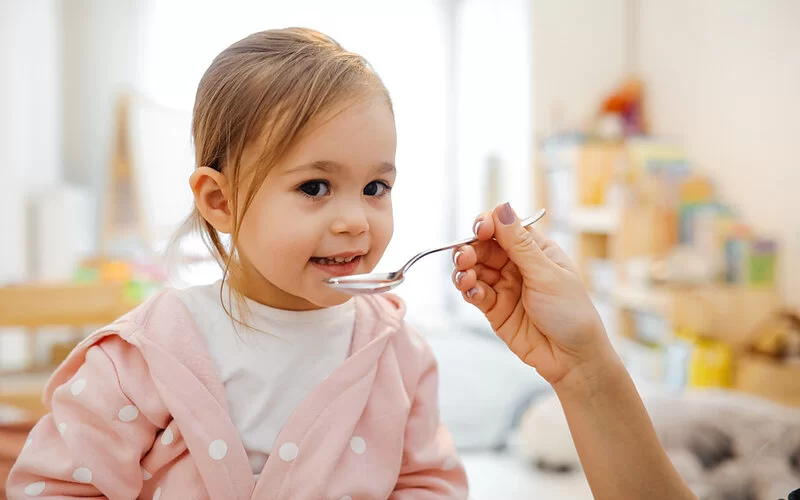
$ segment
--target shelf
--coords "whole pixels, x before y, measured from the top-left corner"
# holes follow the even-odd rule
[[[110,323],[129,311],[138,304],[125,298],[125,285],[108,283],[76,284],[69,283],[61,285],[28,285],[0,287],[0,326],[13,327],[71,326],[95,325],[100,326]]]
[[[573,209],[569,218],[569,223],[574,230],[578,232],[597,234],[608,234],[615,233],[619,226],[619,216],[616,210],[609,207],[599,206],[595,207],[581,207]]]
[[[652,312],[654,313],[667,314],[670,306],[670,298],[669,293],[666,289],[638,287],[629,285],[623,285],[615,288],[613,292],[613,296],[618,307],[626,309]]]

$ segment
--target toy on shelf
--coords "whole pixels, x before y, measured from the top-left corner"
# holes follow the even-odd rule
[[[728,387],[732,385],[733,367],[733,353],[731,347],[727,343],[717,340],[700,338],[695,341],[689,367],[688,386],[693,387]]]
[[[756,328],[750,348],[738,361],[734,386],[739,390],[756,394],[786,404],[800,406],[800,317],[793,312],[783,311],[775,314]]]
[[[100,258],[84,260],[75,271],[73,277],[74,283],[109,283],[120,284],[124,286],[123,290],[124,296],[133,303],[139,303],[145,300],[163,287],[163,283],[167,280],[167,272],[165,266],[156,262],[145,259],[137,259],[119,260]]]
[[[607,97],[600,106],[597,127],[600,136],[611,137],[643,135],[647,133],[647,125],[644,112],[644,84],[638,77],[631,77],[626,80]]]
[[[790,362],[800,363],[800,317],[796,314],[789,312],[781,312],[768,319],[757,329],[752,347],[752,352],[780,360]]]

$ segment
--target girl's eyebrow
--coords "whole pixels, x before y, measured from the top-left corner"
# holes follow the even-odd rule
[[[318,160],[308,163],[294,166],[287,169],[286,173],[294,173],[306,170],[318,171],[329,174],[337,173],[347,168],[345,165],[338,162],[327,160]],[[382,162],[373,167],[377,174],[393,174],[397,171],[395,165],[389,162]]]

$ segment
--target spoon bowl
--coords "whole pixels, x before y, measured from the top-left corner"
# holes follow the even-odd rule
[[[416,255],[411,259],[398,271],[385,273],[370,273],[328,278],[325,282],[328,286],[352,295],[384,293],[392,290],[402,284],[405,279],[405,275],[411,266],[423,257],[437,252],[455,248],[479,241],[476,237],[471,237],[424,251]],[[541,219],[546,213],[546,209],[540,209],[537,213],[530,217],[521,221],[522,226],[529,226]]]

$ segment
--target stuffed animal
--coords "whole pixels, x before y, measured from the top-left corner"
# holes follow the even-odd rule
[[[800,486],[800,410],[788,408],[756,397],[730,391],[715,389],[673,394],[642,390],[642,397],[664,448],[678,471],[700,500],[777,500]],[[539,399],[523,417],[520,427],[520,453],[542,470],[563,471],[577,470],[581,466],[560,404],[554,394]]]

